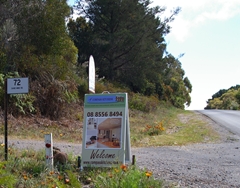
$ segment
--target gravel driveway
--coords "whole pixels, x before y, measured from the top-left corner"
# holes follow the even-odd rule
[[[208,188],[212,187],[217,188],[223,188],[236,187],[240,188],[240,137],[229,132],[224,128],[218,125],[203,115],[199,114],[199,118],[203,118],[209,126],[215,127],[213,128],[218,131],[221,136],[221,140],[217,143],[207,143],[195,144],[184,146],[151,147],[147,148],[131,148],[132,155],[136,155],[136,165],[142,168],[146,168],[152,171],[156,178],[164,179],[166,183],[165,187],[195,187]],[[42,141],[13,140],[9,139],[9,145],[19,148],[32,148],[37,150],[44,148],[44,142]],[[81,145],[79,144],[55,143],[55,146],[59,147],[62,151],[76,155],[81,155]]]

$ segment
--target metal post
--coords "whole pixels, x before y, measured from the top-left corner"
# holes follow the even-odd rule
[[[5,79],[5,94],[4,107],[4,111],[5,127],[5,159],[7,162],[8,158],[8,124],[7,120],[8,122],[7,115],[8,101],[7,86],[7,79]]]

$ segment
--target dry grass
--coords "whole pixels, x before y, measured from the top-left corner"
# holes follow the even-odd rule
[[[11,137],[21,139],[28,139],[43,140],[45,134],[52,133],[55,141],[59,141],[77,143],[82,143],[83,117],[83,106],[80,104],[75,104],[65,112],[65,116],[61,118],[57,121],[51,120],[48,118],[42,117],[38,115],[33,115],[30,117],[20,117],[16,118],[10,115],[8,117],[8,136]],[[2,126],[1,125],[0,135],[4,135],[4,126]],[[4,125],[4,119],[1,115],[0,122],[3,125]]]
[[[131,113],[130,123],[131,127],[131,144],[136,147],[159,146],[183,145],[188,144],[195,143],[208,142],[212,142],[218,139],[219,137],[218,133],[214,131],[211,127],[207,126],[207,123],[205,118],[197,114],[192,111],[185,111],[174,108],[164,108],[159,109],[154,113],[149,114],[138,112]],[[165,130],[159,135],[150,136],[144,132],[144,125],[152,124],[155,122],[163,122],[163,126]]]
[[[160,146],[173,145],[181,145],[193,143],[210,142],[218,139],[218,135],[211,127],[207,126],[207,123],[204,118],[191,111],[180,110],[172,107],[162,106],[154,112],[148,113],[130,110],[130,126],[131,146],[134,147]],[[12,116],[8,116],[8,136],[11,137],[21,139],[29,139],[42,140],[47,133],[52,133],[55,141],[68,142],[79,144],[82,143],[83,119],[83,106],[79,104],[74,106],[66,112],[66,116],[57,121],[53,121],[47,118],[42,118],[38,116],[13,118]],[[152,125],[161,121],[165,130],[158,135],[150,135],[144,132],[146,125]],[[1,117],[1,124],[0,135],[4,135],[4,124],[3,117]]]

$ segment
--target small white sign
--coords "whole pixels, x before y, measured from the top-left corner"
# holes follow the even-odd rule
[[[95,93],[95,64],[93,56],[91,55],[89,59],[89,91],[93,93]]]
[[[8,78],[7,81],[7,94],[13,94],[28,93],[29,91],[29,83],[28,78]]]

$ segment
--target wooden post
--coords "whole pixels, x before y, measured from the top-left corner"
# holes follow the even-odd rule
[[[135,165],[135,155],[133,155],[132,158],[132,165]]]

